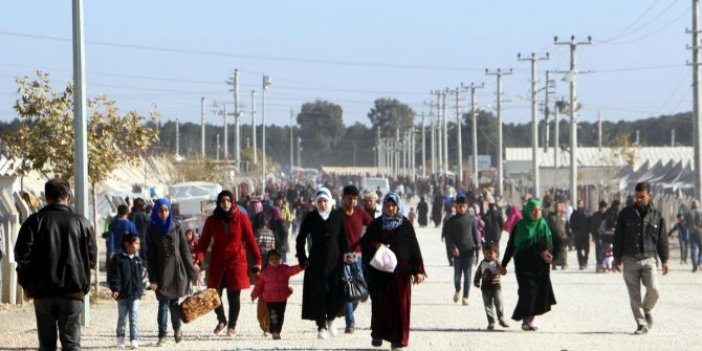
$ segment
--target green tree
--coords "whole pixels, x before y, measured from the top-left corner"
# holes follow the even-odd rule
[[[303,160],[316,160],[319,164],[320,158],[327,154],[334,148],[344,135],[345,131],[345,127],[343,123],[343,111],[341,106],[324,100],[319,100],[303,104],[300,112],[297,116],[297,121],[299,128],[299,136],[302,140],[302,145],[304,152]]]
[[[24,77],[16,79],[20,96],[13,107],[19,116],[20,122],[15,130],[7,130],[4,134],[1,142],[5,151],[21,162],[18,173],[24,175],[33,170],[46,174],[51,173],[69,179],[73,179],[74,143],[73,112],[73,87],[69,84],[62,92],[57,92],[51,87],[49,75],[38,70],[35,78]],[[119,165],[125,162],[136,163],[145,149],[159,140],[155,123],[147,123],[144,117],[133,111],[120,114],[114,102],[103,95],[87,101],[90,114],[87,128],[88,148],[88,173],[92,186],[105,179]],[[149,115],[153,122],[159,117],[153,108]]]
[[[380,126],[382,137],[394,137],[396,133],[396,128],[399,128],[401,132],[408,130],[414,126],[414,119],[416,115],[415,111],[408,105],[403,103],[396,99],[392,98],[379,98],[374,101],[374,106],[367,115],[375,131]]]

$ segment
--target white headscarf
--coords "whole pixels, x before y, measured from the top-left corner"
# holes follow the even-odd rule
[[[325,222],[328,218],[329,218],[332,207],[331,203],[332,199],[331,192],[325,187],[320,187],[315,194],[315,205],[320,198],[326,199],[328,203],[328,207],[326,211],[323,212],[318,209],[317,210],[320,215]]]

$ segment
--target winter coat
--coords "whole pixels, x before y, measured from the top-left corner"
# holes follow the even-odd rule
[[[254,265],[260,266],[262,262],[261,254],[253,232],[252,226],[247,216],[241,211],[234,211],[233,216],[227,227],[222,219],[211,215],[206,219],[199,242],[197,257],[201,263],[204,259],[208,247],[212,241],[212,252],[208,266],[207,279],[207,287],[217,289],[221,286],[222,279],[226,279],[226,289],[231,290],[242,290],[250,287],[250,282],[248,274],[248,266],[247,254],[252,256]]]
[[[190,281],[197,277],[197,272],[193,264],[187,241],[184,233],[178,223],[174,221],[174,224],[168,233],[164,233],[151,224],[147,229],[146,240],[149,257],[147,262],[149,281],[157,284],[156,294],[169,299],[177,299],[187,294]]]
[[[96,265],[96,247],[94,231],[87,219],[81,215],[74,213],[67,205],[55,203],[46,206],[36,213],[29,216],[20,228],[14,250],[19,283],[32,297],[70,297],[80,299],[90,290],[91,270]]]
[[[138,299],[142,297],[144,290],[144,271],[146,268],[142,259],[138,254],[131,257],[127,254],[123,252],[115,255],[111,261],[108,273],[108,284],[111,291],[120,293],[118,299]]]
[[[256,283],[251,295],[253,299],[261,297],[264,302],[285,302],[292,292],[289,286],[289,280],[291,276],[296,274],[303,270],[303,266],[290,266],[283,264],[281,264],[275,267],[268,266],[262,271],[261,275]]]

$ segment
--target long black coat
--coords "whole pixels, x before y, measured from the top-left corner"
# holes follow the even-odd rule
[[[158,285],[156,293],[161,296],[170,299],[177,299],[187,294],[188,290],[189,282],[197,277],[197,273],[193,264],[191,254],[184,234],[179,225],[174,225],[168,233],[164,233],[151,224],[147,229],[146,239],[149,256],[147,263],[149,281]]]
[[[304,274],[302,310],[302,318],[315,321],[324,318],[329,319],[343,314],[343,309],[344,298],[341,283],[342,255],[349,251],[345,233],[344,215],[336,210],[332,210],[327,220],[323,220],[318,211],[314,210],[306,215],[303,220],[297,238],[296,245],[297,257],[300,264],[310,263]],[[308,244],[308,235],[311,239]],[[306,251],[309,250],[309,257]]]
[[[418,218],[418,222],[420,226],[426,226],[428,223],[428,210],[429,212],[428,204],[423,199],[418,203],[417,208]]]

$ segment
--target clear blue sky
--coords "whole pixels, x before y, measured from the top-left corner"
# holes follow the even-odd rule
[[[290,124],[290,109],[297,111],[303,103],[322,98],[343,106],[345,124],[368,123],[367,113],[377,97],[394,97],[410,105],[418,113],[429,111],[422,103],[433,99],[428,91],[483,81],[486,88],[479,91],[478,100],[484,108],[495,108],[495,77],[484,75],[485,68],[514,68],[514,74],[504,78],[504,121],[521,123],[529,120],[529,62],[517,62],[517,54],[550,52],[551,60],[539,62],[539,80],[543,83],[544,69],[568,70],[569,52],[566,46],[553,46],[554,34],[566,40],[573,34],[579,39],[593,37],[593,45],[578,48],[578,68],[595,72],[578,77],[579,101],[585,106],[580,120],[595,121],[599,110],[605,120],[636,119],[691,110],[690,52],[684,47],[692,41],[684,29],[691,27],[691,1],[612,0],[448,1],[212,1],[146,1],[125,0],[119,1],[84,1],[88,96],[106,94],[117,101],[122,110],[135,109],[145,114],[151,104],[155,104],[165,120],[200,122],[200,96],[208,98],[207,123],[222,123],[211,112],[211,101],[234,103],[225,81],[237,67],[241,70],[241,103],[248,123],[252,90],[257,90],[258,118],[260,122],[261,73],[270,75],[274,84],[266,95],[267,123]],[[38,0],[32,1],[5,0],[0,2],[0,120],[12,120],[15,116],[12,106],[17,97],[14,77],[28,75],[38,68],[50,73],[57,87],[71,79],[71,1]],[[557,96],[568,97],[568,84],[557,74]]]

